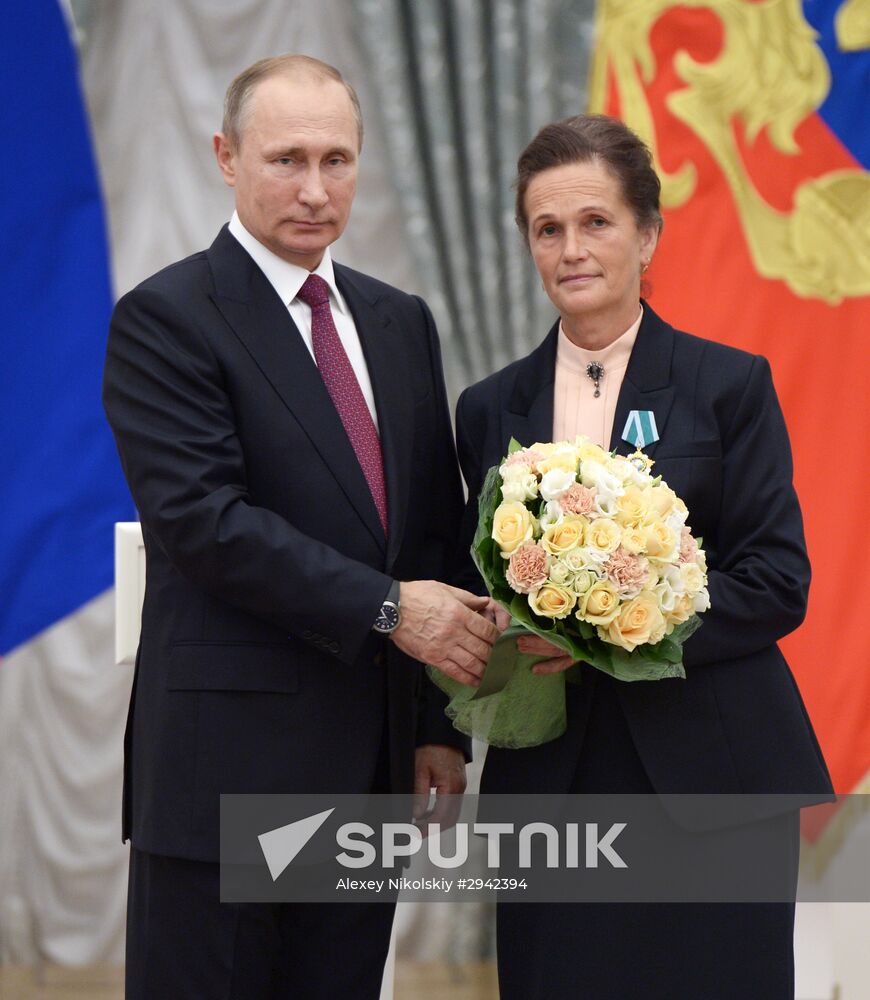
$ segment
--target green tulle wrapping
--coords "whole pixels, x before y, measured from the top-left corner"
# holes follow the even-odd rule
[[[470,553],[492,597],[511,614],[512,624],[494,647],[480,688],[463,686],[432,667],[427,667],[430,677],[451,699],[446,711],[457,729],[497,747],[518,748],[535,746],[552,740],[564,733],[566,726],[565,685],[568,681],[582,682],[583,672],[590,666],[624,682],[685,678],[682,657],[682,644],[702,624],[698,614],[681,624],[657,644],[642,646],[631,652],[602,641],[591,624],[573,619],[570,634],[563,622],[540,619],[533,614],[525,596],[514,592],[506,582],[504,560],[491,536],[494,512],[500,502],[500,478],[498,466],[488,471],[479,499],[479,522]],[[530,671],[533,665],[546,657],[518,654],[515,644],[517,636],[531,633],[542,637],[569,653],[577,663],[567,672],[537,676]],[[511,450],[520,445],[513,441]]]
[[[478,689],[463,685],[430,666],[427,670],[432,679],[451,699],[446,711],[456,729],[494,746],[510,748],[528,747],[551,741],[564,733],[566,726],[565,673],[537,676],[531,672],[532,665],[547,657],[519,654],[515,648],[516,637],[529,633],[524,627],[510,627],[493,649],[482,684]]]

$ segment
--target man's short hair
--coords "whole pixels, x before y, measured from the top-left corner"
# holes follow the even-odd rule
[[[354,89],[343,77],[338,69],[316,58],[298,54],[285,54],[259,60],[241,72],[231,83],[225,95],[222,127],[222,131],[232,145],[238,146],[250,109],[250,99],[256,86],[265,79],[282,75],[299,77],[304,76],[322,81],[331,80],[342,84],[348,93],[358,129],[359,145],[362,149],[363,131],[363,121],[358,97]]]

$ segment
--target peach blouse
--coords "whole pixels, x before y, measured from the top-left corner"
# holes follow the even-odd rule
[[[592,351],[579,347],[569,340],[560,323],[555,374],[553,441],[572,439],[583,433],[595,443],[609,450],[618,395],[643,315],[642,306],[637,319],[619,338],[602,350]],[[599,380],[600,396],[594,397],[595,385],[586,372],[587,365],[595,361],[604,368],[604,374]]]

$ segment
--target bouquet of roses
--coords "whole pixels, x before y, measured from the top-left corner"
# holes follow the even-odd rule
[[[577,661],[566,679],[580,681],[585,664],[625,681],[683,677],[682,644],[701,622],[698,615],[709,607],[705,553],[689,531],[687,506],[661,479],[650,474],[653,462],[639,451],[628,457],[608,453],[583,436],[572,442],[540,443],[525,448],[513,440],[503,464],[488,471],[479,500],[479,522],[471,553],[492,597],[511,614],[512,626],[496,646],[480,688],[467,688],[432,670],[433,679],[452,697],[448,712],[458,728],[500,746],[530,746],[557,737],[565,729],[565,674],[533,676],[530,666],[540,658],[517,653],[515,637],[529,632],[547,639]]]

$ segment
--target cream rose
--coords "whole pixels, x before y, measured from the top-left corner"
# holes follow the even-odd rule
[[[530,593],[528,597],[529,605],[533,612],[542,616],[555,619],[565,618],[572,610],[576,602],[575,594],[565,588],[547,582],[537,590]]]
[[[582,545],[589,522],[581,516],[572,515],[566,517],[559,523],[548,526],[545,530],[540,543],[546,551],[553,555],[562,555]]]
[[[578,450],[569,444],[560,444],[551,454],[538,463],[538,470],[543,475],[552,470],[558,470],[570,472],[572,477],[576,476],[579,459]]]
[[[506,559],[525,542],[533,538],[534,530],[534,518],[523,504],[517,501],[501,503],[494,513],[492,536],[500,549],[502,557]]]
[[[637,527],[647,520],[649,513],[649,506],[648,491],[643,491],[634,486],[628,486],[623,494],[616,499],[615,520],[624,527]]]
[[[664,522],[657,522],[647,526],[645,531],[647,544],[646,555],[651,559],[663,562],[676,562],[679,552],[679,538]]]
[[[676,503],[678,499],[674,491],[663,483],[662,483],[648,491],[648,500],[651,512],[655,516],[663,520],[667,518],[675,508]]]
[[[604,554],[612,552],[619,546],[622,536],[622,530],[618,524],[610,518],[602,517],[589,522],[589,526],[586,533],[584,543],[586,547],[594,551]]]
[[[639,527],[625,528],[622,534],[621,545],[625,550],[631,554],[636,555],[645,554],[646,550],[646,534],[645,530]]]
[[[544,443],[538,442],[529,447],[529,451],[535,455],[535,460],[533,464],[533,471],[540,472],[540,463],[546,460],[556,450],[557,444],[550,442]]]
[[[620,600],[618,593],[612,583],[608,580],[597,580],[583,596],[575,616],[579,619],[600,626],[608,625],[618,613]]]
[[[627,458],[620,456],[615,456],[609,460],[609,468],[626,484],[632,484],[638,487],[644,487],[651,483],[652,479],[648,472],[639,468]]]
[[[575,444],[581,464],[588,461],[604,464],[608,458],[608,453],[603,449],[586,438],[581,436],[576,439]]]
[[[630,652],[642,644],[654,644],[664,637],[666,629],[666,622],[653,595],[648,592],[644,592],[625,604],[605,629],[600,625],[598,631],[601,638]]]

